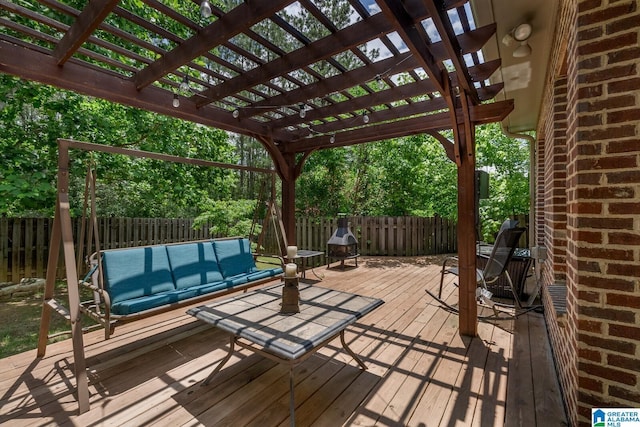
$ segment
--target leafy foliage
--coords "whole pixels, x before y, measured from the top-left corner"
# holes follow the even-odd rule
[[[477,142],[477,163],[479,168],[483,168],[490,173],[489,199],[480,201],[480,213],[482,232],[485,239],[490,241],[504,219],[520,214],[529,214],[530,203],[529,184],[529,172],[530,164],[528,144],[521,140],[515,140],[507,137],[502,133],[498,124],[493,124],[478,127],[476,136]]]
[[[214,224],[209,230],[211,234],[218,236],[245,236],[249,235],[253,217],[253,213],[256,208],[256,200],[207,200],[201,205],[202,213],[195,219],[194,224],[199,227],[208,222]],[[258,234],[261,230],[257,229]]]
[[[52,216],[56,197],[57,139],[64,138],[231,163],[235,161],[234,149],[223,131],[112,103],[0,75],[0,96],[4,101],[0,115],[0,160],[4,166],[0,171],[0,214],[11,216]],[[105,216],[149,216],[172,217],[197,215],[199,202],[206,198],[230,198],[238,176],[229,170],[168,163],[119,155],[73,151],[72,155],[71,186],[72,205],[77,213],[82,204],[85,169],[88,161],[97,164],[99,183],[98,214]]]

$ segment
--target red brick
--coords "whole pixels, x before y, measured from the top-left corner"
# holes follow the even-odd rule
[[[575,213],[586,214],[599,214],[603,213],[602,203],[590,202],[592,203],[585,203],[581,202],[576,205]]]
[[[594,114],[590,115],[582,115],[578,117],[578,125],[582,127],[595,126],[599,126],[603,124],[602,115],[600,114]]]
[[[586,41],[595,39],[599,38],[604,35],[602,27],[594,27],[590,28],[582,29],[578,32],[577,41]],[[566,79],[564,83],[566,86]]]
[[[578,170],[606,169],[635,168],[637,165],[637,156],[633,155],[627,156],[615,156],[597,157],[578,160]]]
[[[607,113],[607,117],[606,122],[610,124],[615,123],[620,123],[630,121],[636,121],[640,119],[640,108],[632,108],[616,111],[612,111]],[[639,57],[640,55],[640,49],[639,51]]]
[[[640,48],[636,47],[626,49],[622,49],[611,52],[607,55],[608,60],[607,62],[609,65],[626,61],[630,61],[635,60],[640,56]]]
[[[632,125],[624,125],[626,126],[610,127],[606,129],[599,129],[579,131],[577,134],[577,139],[579,142],[586,141],[611,140],[628,137],[636,137],[636,126]]]
[[[593,57],[585,58],[578,63],[578,67],[582,70],[592,70],[601,68],[603,65],[603,57],[599,56],[595,56]]]
[[[609,37],[589,43],[583,43],[578,48],[578,55],[587,55],[605,52],[621,48],[625,46],[634,46],[637,42],[637,34],[634,32],[630,32],[613,37]]]
[[[591,419],[590,415],[591,413],[591,408],[601,406],[602,402],[602,396],[595,396],[585,391],[578,391],[579,400],[581,405],[588,405],[588,414],[589,414],[588,418]],[[582,372],[579,372],[579,378],[583,377]],[[585,427],[581,425],[580,427]]]
[[[620,187],[610,186],[606,187],[602,186],[603,187],[589,188],[578,188],[576,195],[578,199],[626,199],[635,197],[635,192],[633,188],[629,187]],[[608,178],[612,174],[607,174]]]
[[[607,34],[613,34],[617,32],[624,31],[632,29],[634,30],[640,27],[640,15],[639,14],[628,16],[606,25],[606,30]]]
[[[635,281],[630,279],[615,278],[611,277],[593,276],[585,276],[580,278],[580,284],[584,286],[596,289],[616,290],[626,292],[635,292]]]
[[[582,389],[592,391],[598,393],[602,393],[604,389],[602,381],[597,379],[585,377],[580,377],[578,381],[578,386]]]
[[[601,82],[609,80],[613,80],[619,78],[636,77],[636,64],[629,64],[627,65],[622,65],[615,67],[608,67],[604,70],[584,73],[578,76],[578,83],[592,83]]]
[[[596,333],[601,335],[603,332],[603,323],[598,321],[594,321],[582,320],[578,319],[578,329],[582,332]],[[593,361],[601,362],[600,352],[587,349],[579,349],[580,357],[586,357]]]
[[[578,256],[583,257],[600,259],[607,260],[634,261],[634,252],[632,249],[628,250],[607,248],[605,247],[580,247],[579,250]]]
[[[614,405],[620,407],[633,406],[637,405],[640,400],[640,393],[637,389],[631,390],[615,385],[610,385],[608,388],[610,396],[620,399],[622,399],[627,402]]]
[[[635,10],[635,2],[628,4],[624,4],[616,6],[610,6],[605,9],[601,9],[597,11],[586,14],[583,14],[578,17],[578,27],[581,27],[614,19],[619,16],[624,16]],[[586,9],[582,9],[582,5],[578,6],[579,14],[594,8],[590,7]],[[588,5],[592,5],[589,1]]]
[[[633,140],[612,141],[607,143],[607,148],[606,152],[612,154],[631,152],[637,152],[640,148],[637,139],[631,139]]]
[[[640,183],[640,170],[626,170],[628,171],[613,172],[609,172],[606,174],[608,183],[613,184],[619,184]]]
[[[578,12],[583,13],[581,12],[586,12],[590,10],[598,8],[602,6],[602,1],[600,0],[585,0],[578,3]]]
[[[618,368],[626,369],[637,372],[640,372],[640,359],[630,358],[621,355],[609,354],[607,357],[607,365],[614,366]]]
[[[616,109],[628,107],[635,107],[636,103],[636,97],[627,93],[623,95],[615,96],[611,96],[605,99],[601,99],[581,102],[578,105],[578,112],[582,113],[585,112],[600,112],[601,110]]]
[[[636,326],[621,325],[615,324],[609,324],[609,335],[618,337],[627,338],[634,338],[638,340],[640,336],[640,327]]]
[[[608,235],[608,240],[610,244],[619,245],[623,245],[640,246],[640,234],[629,233],[617,232],[609,232]],[[626,210],[626,213],[633,212],[633,211],[638,212],[635,208],[634,210]],[[611,205],[609,209],[611,212]],[[640,203],[634,205],[640,205]],[[612,212],[615,213],[620,213],[618,212]]]
[[[600,155],[602,152],[602,143],[580,143],[577,147],[577,153],[584,156],[587,155]]]
[[[577,177],[577,184],[584,185],[599,185],[602,179],[603,173],[579,173]]]
[[[609,213],[614,214],[624,214],[628,215],[633,214],[637,214],[640,210],[640,203],[634,203],[609,203]]]
[[[596,84],[598,85],[585,86],[578,88],[578,98],[583,99],[596,98],[602,96],[603,90],[603,84]],[[622,90],[617,92],[623,92]],[[566,106],[565,109],[566,111]]]
[[[581,348],[579,349],[578,350],[578,357],[594,362],[598,363],[599,364],[603,362],[603,356],[604,356],[602,352],[598,350],[594,350],[589,348]]]
[[[640,78],[637,77],[613,82],[607,83],[608,94],[621,93],[627,93],[635,91],[640,89]]]
[[[637,384],[637,379],[629,375],[625,372],[611,367],[607,367],[599,365],[588,363],[580,363],[580,370],[585,373],[590,375],[609,380],[614,381],[618,383],[625,384],[633,386]]]
[[[606,293],[606,304],[621,307],[636,309],[640,309],[640,296],[636,296],[614,293]],[[618,275],[631,275],[636,277],[640,277],[639,273],[640,271],[640,266],[626,265],[628,267],[635,267],[635,269],[630,269],[631,273],[619,273],[615,271],[610,271],[612,267],[623,267],[619,270],[626,270],[624,265],[615,264],[608,267],[607,274]]]
[[[578,260],[578,268],[579,270],[584,272],[601,273],[600,263],[592,261]],[[583,231],[579,234],[578,240],[583,241],[582,236]],[[598,242],[593,242],[596,243]]]
[[[600,303],[601,299],[601,292],[595,292],[591,291],[579,290],[578,293],[578,299],[583,302],[598,303]]]
[[[598,244],[602,243],[602,232],[579,230],[578,229],[577,235],[574,237],[581,242],[585,242],[594,244]]]
[[[609,320],[624,323],[635,324],[635,313],[631,311],[627,311],[619,309],[593,307],[589,306],[584,306],[580,308],[580,315],[590,317],[597,319]],[[608,343],[612,346],[598,346],[603,348],[630,354],[635,354],[635,345],[628,342],[615,341],[602,339],[604,341],[613,341]],[[593,342],[597,342],[597,340],[589,339]]]

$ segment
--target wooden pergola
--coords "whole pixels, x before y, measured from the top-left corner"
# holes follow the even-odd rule
[[[477,336],[475,257],[475,125],[502,121],[514,108],[512,100],[491,102],[504,86],[487,80],[500,66],[500,60],[484,61],[480,50],[495,36],[496,24],[475,28],[467,0],[284,0],[262,1],[255,0],[216,2],[153,0],[134,1],[96,0],[80,2],[48,0],[30,1],[0,0],[0,72],[151,111],[254,137],[265,146],[282,181],[283,219],[288,236],[294,236],[295,181],[309,155],[318,150],[426,133],[438,139],[458,169],[458,241],[460,264],[460,330],[463,335]],[[453,130],[454,140],[449,140],[440,131]]]

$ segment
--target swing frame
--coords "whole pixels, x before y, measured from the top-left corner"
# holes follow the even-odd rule
[[[37,350],[37,358],[45,357],[49,336],[51,316],[54,312],[64,317],[71,325],[74,366],[74,374],[76,381],[76,394],[80,415],[90,409],[87,371],[81,320],[82,316],[79,273],[85,237],[89,248],[92,237],[97,253],[101,251],[95,208],[95,174],[91,170],[91,164],[85,180],[84,210],[88,209],[88,200],[91,200],[91,218],[89,224],[89,233],[85,236],[86,218],[83,215],[78,247],[75,248],[71,218],[69,190],[70,184],[70,150],[74,149],[92,152],[99,152],[125,155],[138,158],[146,158],[176,163],[250,171],[274,175],[276,170],[223,163],[193,158],[187,158],[165,154],[64,139],[58,139],[58,155],[57,194],[53,224],[51,233],[45,285]],[[63,305],[55,296],[56,273],[61,247],[66,273],[68,296],[68,306]],[[99,269],[101,261],[98,255],[97,260]]]

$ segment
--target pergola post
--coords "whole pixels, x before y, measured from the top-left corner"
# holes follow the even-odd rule
[[[283,155],[286,162],[286,170],[283,170],[281,174],[282,202],[282,218],[286,235],[287,244],[295,245],[296,241],[295,199],[296,166],[295,161],[295,155],[291,153]]]
[[[459,327],[461,335],[470,336],[477,336],[477,314],[476,291],[477,284],[476,273],[476,244],[475,213],[476,209],[475,184],[475,137],[474,126],[470,125],[470,130],[459,129],[455,143],[460,147],[460,156],[457,170],[458,192],[458,220],[457,233],[459,277]]]

